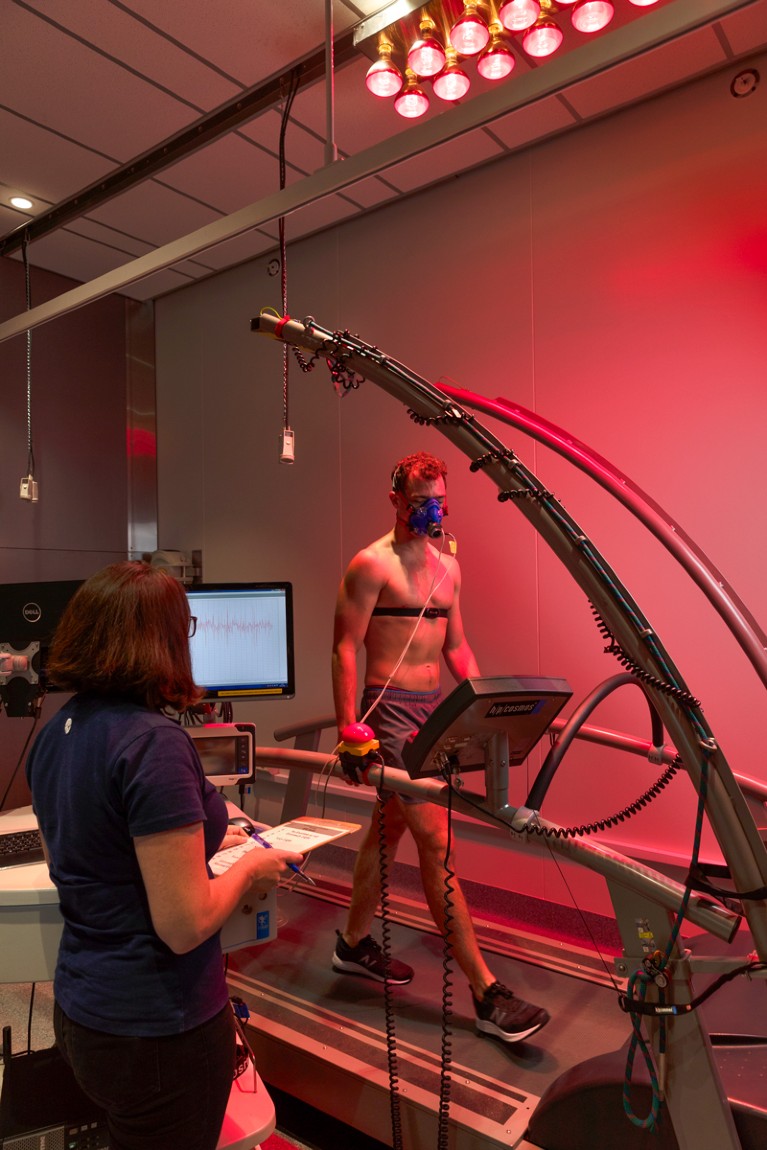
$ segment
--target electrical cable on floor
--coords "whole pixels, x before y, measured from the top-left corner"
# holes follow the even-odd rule
[[[441,1032],[440,1087],[439,1092],[437,1150],[448,1150],[449,1140],[449,1118],[451,1087],[452,1047],[450,1023],[452,1012],[452,981],[453,937],[452,925],[454,908],[452,897],[454,889],[451,881],[456,877],[450,862],[452,839],[452,787],[448,790],[446,850],[443,863],[445,872],[444,904],[442,997]]]
[[[378,795],[377,824],[379,853],[380,897],[382,932],[382,951],[384,959],[384,1007],[391,1122],[393,1150],[403,1150],[399,1085],[399,1080],[393,993],[390,978],[391,950],[389,901],[389,888],[385,804]],[[384,784],[384,767],[381,773],[381,789]]]

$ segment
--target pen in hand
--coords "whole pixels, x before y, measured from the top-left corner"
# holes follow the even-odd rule
[[[313,879],[308,875],[295,863],[287,863],[288,868],[304,881],[311,885],[316,885]],[[256,831],[251,831],[250,836],[257,844],[266,849],[274,849],[272,844],[265,839]]]

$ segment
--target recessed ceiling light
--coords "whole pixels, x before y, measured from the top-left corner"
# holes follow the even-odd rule
[[[22,196],[15,196],[10,199],[10,204],[17,209],[26,211],[33,207],[33,202],[27,198]]]

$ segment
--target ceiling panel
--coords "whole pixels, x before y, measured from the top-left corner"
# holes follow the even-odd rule
[[[85,44],[67,35],[17,3],[5,3],[3,7],[3,65],[0,71],[0,105],[23,112],[26,118],[119,162],[130,159],[196,118],[196,112],[171,94],[161,91],[140,77],[116,65]]]
[[[146,19],[163,32],[184,44],[186,48],[248,87],[266,77],[286,71],[297,60],[313,51],[324,42],[324,0],[279,0],[278,4],[265,0],[221,0],[213,7],[209,0],[128,0],[123,6]],[[334,2],[335,34],[339,35],[358,21],[353,9],[365,11],[365,5]]]
[[[685,38],[683,55],[677,43],[665,44],[645,54],[640,59],[623,62],[608,71],[577,84],[568,90],[567,100],[583,118],[589,118],[611,109],[633,103],[673,86],[686,79],[727,64],[727,56],[720,40],[712,28],[706,28],[691,33]]]
[[[90,218],[133,235],[137,235],[155,245],[166,242],[209,224],[225,213],[216,211],[187,195],[183,195],[153,179],[126,192],[88,213]]]
[[[488,130],[495,136],[510,150],[515,150],[536,140],[545,138],[551,134],[571,128],[576,125],[577,121],[566,104],[556,96],[550,96],[493,121]]]
[[[428,153],[417,155],[387,170],[387,178],[404,191],[412,191],[458,172],[498,157],[504,152],[499,143],[483,130],[476,130],[432,149]]]
[[[2,143],[2,154],[0,158],[0,177],[7,186],[25,191],[28,195],[52,204],[75,192],[81,187],[106,175],[115,166],[111,160],[73,141],[65,139],[16,114],[0,108],[0,139]]]
[[[157,173],[111,199],[78,207],[76,217],[28,244],[29,262],[85,282],[276,192],[279,187],[279,139],[288,80],[302,59],[324,55],[326,0],[218,0],[2,0],[3,65],[0,74],[0,238],[113,173],[152,149],[162,153],[168,139],[228,102],[263,87],[271,92],[255,115]],[[287,230],[291,240],[477,165],[672,85],[746,58],[767,44],[767,0],[706,0],[706,29],[676,36],[673,26],[701,6],[690,0],[660,0],[655,8],[643,9],[615,0],[617,37],[625,20],[647,19],[670,29],[662,46],[587,80],[568,82],[564,92],[505,113],[425,153],[398,162],[396,143],[417,127],[397,116],[391,102],[372,98],[363,84],[370,59],[361,52],[347,62],[339,60],[334,79],[333,140],[341,163],[375,145],[392,144],[389,167],[291,214]],[[294,101],[285,138],[286,182],[290,188],[328,163],[326,88],[323,79],[304,83]],[[143,300],[275,248],[278,222],[271,219],[254,231],[240,235],[122,290]],[[382,0],[334,0],[334,36],[347,35],[359,19],[380,9]],[[450,127],[487,83],[477,83],[457,113],[434,98],[427,119]],[[528,59],[516,43],[517,69],[504,84],[530,84],[548,65]],[[24,190],[36,203],[28,214],[8,208],[9,195]],[[577,37],[569,30],[561,52],[572,55]],[[4,250],[18,259],[18,232]]]
[[[26,0],[25,6],[56,27],[71,34],[72,38],[91,45],[103,56],[162,90],[169,91],[176,100],[187,101],[196,115],[234,97],[243,89],[241,85],[210,65],[204,58],[198,58],[168,37],[158,35],[154,28],[137,20],[131,12],[123,10],[119,4],[106,3],[102,0]],[[154,3],[155,14],[165,6]]]
[[[277,190],[279,186],[279,165],[276,157],[266,157],[261,149],[238,133],[233,133],[214,142],[204,149],[185,158],[163,173],[160,179],[163,184],[228,214]]]

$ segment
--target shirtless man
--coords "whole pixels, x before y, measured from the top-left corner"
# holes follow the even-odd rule
[[[358,553],[349,564],[340,588],[336,610],[332,673],[338,733],[356,720],[357,654],[363,644],[367,655],[361,713],[365,716],[385,685],[386,689],[367,721],[376,733],[385,764],[402,769],[401,749],[407,736],[424,722],[440,701],[440,653],[456,681],[480,675],[477,663],[464,633],[459,604],[460,571],[453,554],[441,554],[429,539],[442,536],[440,525],[446,502],[446,466],[441,460],[423,452],[403,458],[393,470],[390,497],[396,515],[394,529]],[[332,963],[335,970],[383,980],[385,964],[381,949],[369,932],[380,898],[379,843],[379,808],[383,810],[387,860],[390,866],[404,831],[409,829],[417,846],[422,883],[428,907],[440,932],[445,933],[445,860],[448,831],[446,810],[440,806],[383,790],[379,792],[376,811],[358,853],[346,929],[338,935]],[[548,1022],[547,1011],[521,1000],[495,979],[480,951],[466,902],[457,879],[453,879],[451,942],[453,952],[471,987],[478,1030],[512,1043],[528,1037]],[[413,978],[413,968],[398,960],[390,960],[389,982],[404,984]],[[423,605],[428,608],[412,633]]]

